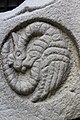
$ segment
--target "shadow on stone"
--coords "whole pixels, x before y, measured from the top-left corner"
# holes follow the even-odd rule
[[[80,120],[80,116],[79,118],[71,119],[69,120]]]

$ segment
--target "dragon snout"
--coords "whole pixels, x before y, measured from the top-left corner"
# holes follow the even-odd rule
[[[19,72],[25,73],[26,71],[26,66],[24,66],[22,65],[22,61],[18,61],[14,62],[14,65],[13,66],[16,71]]]
[[[16,59],[15,58],[13,55],[14,54],[10,54],[8,57],[8,64],[9,66],[14,68],[17,72],[20,72],[25,73],[28,68],[29,70],[32,66],[33,62],[33,60],[30,60],[29,57],[23,60],[22,58],[18,59],[20,58]]]
[[[21,71],[21,65],[22,67],[21,63],[23,62],[17,60],[17,61],[14,62],[13,66],[16,71]]]
[[[21,71],[23,73],[25,73],[27,69],[26,66],[22,66]]]
[[[22,67],[21,71],[24,73],[26,72],[26,70],[31,68],[32,66],[32,61],[30,61],[30,60],[26,58],[22,63]]]

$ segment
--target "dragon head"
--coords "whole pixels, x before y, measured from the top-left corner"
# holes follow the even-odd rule
[[[22,61],[26,58],[26,54],[25,50],[26,52],[25,47],[23,44],[23,43],[20,42],[21,40],[20,41],[21,37],[20,36],[13,32],[12,34],[11,45],[12,49],[11,47],[12,51],[11,49],[9,56],[8,54],[8,64],[9,66],[14,68],[15,70],[19,72],[23,72],[26,71],[26,67],[22,67]]]

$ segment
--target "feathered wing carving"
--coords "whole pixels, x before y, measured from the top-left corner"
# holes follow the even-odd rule
[[[66,78],[68,75],[70,67],[70,52],[69,52],[67,43],[62,36],[61,32],[58,29],[47,23],[41,22],[34,22],[29,25],[20,33],[12,33],[13,45],[13,50],[11,50],[10,45],[11,47],[10,42],[6,42],[3,47],[2,50],[2,56],[4,73],[10,86],[13,90],[19,94],[28,95],[32,93],[31,100],[34,102],[41,101],[45,99],[56,91],[60,85],[61,84],[66,80]],[[21,73],[24,74],[21,76],[25,76],[21,81],[20,77]]]
[[[65,42],[61,42],[63,41],[59,39],[59,41],[55,41],[55,42],[50,39],[51,41],[51,42],[47,48],[46,48],[42,54],[41,58],[40,59],[40,81],[37,88],[36,92],[33,97],[32,100],[33,102],[40,101],[46,99],[46,98],[49,94],[54,92],[59,87],[61,83],[63,83],[67,76],[70,68],[70,54],[68,50],[67,51]],[[60,47],[61,45],[64,47]],[[45,38],[44,40],[46,40]],[[49,41],[49,38],[48,39]],[[60,46],[59,45],[60,43]],[[64,46],[63,45],[64,43]],[[36,50],[37,52],[37,49]]]

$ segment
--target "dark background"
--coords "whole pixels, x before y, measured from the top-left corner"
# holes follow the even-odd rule
[[[0,12],[3,12],[14,9],[15,8],[23,2],[25,0],[0,0]]]

